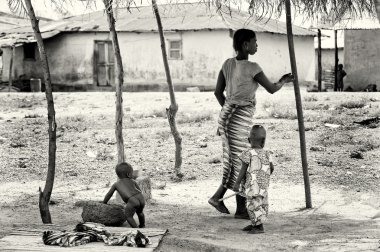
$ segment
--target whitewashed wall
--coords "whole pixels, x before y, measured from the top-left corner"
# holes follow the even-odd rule
[[[235,56],[232,46],[232,39],[228,30],[217,30],[207,31],[190,31],[165,34],[167,40],[182,38],[182,60],[169,60],[170,68],[174,85],[175,84],[214,85],[219,71],[225,59]],[[95,40],[110,40],[109,33],[94,33],[65,33],[45,41],[53,84],[82,85],[93,85],[94,68],[93,64]],[[157,33],[133,33],[119,32],[118,34],[125,74],[125,83],[162,83],[166,82],[159,37]],[[257,33],[258,53],[250,57],[251,61],[258,62],[268,77],[274,81],[278,80],[282,74],[290,72],[290,62],[286,35],[282,35],[266,33]],[[300,81],[315,80],[313,37],[294,37],[298,70]],[[15,70],[18,75],[24,74],[28,78],[43,78],[38,59],[34,62],[23,60],[23,48],[18,48],[15,61]],[[9,69],[9,52],[4,50],[4,68]],[[3,80],[8,80],[7,70],[4,70]]]
[[[271,80],[276,81],[284,74],[291,72],[288,44],[286,35],[266,33],[257,33],[258,50],[256,54],[250,57],[250,60],[259,63],[265,73]],[[314,57],[314,43],[313,37],[307,36],[295,36],[294,39],[298,76],[300,81],[310,81],[315,80]]]
[[[362,90],[370,84],[376,84],[379,90],[380,82],[380,29],[376,29],[372,30],[345,30],[344,70],[348,73],[344,80],[345,88],[350,87],[355,90]]]

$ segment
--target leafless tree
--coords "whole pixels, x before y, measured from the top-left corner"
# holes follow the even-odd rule
[[[8,4],[11,10],[17,13],[26,13],[29,17],[34,34],[38,47],[43,71],[45,86],[45,92],[47,101],[48,119],[49,148],[48,153],[48,170],[44,189],[39,188],[39,206],[41,218],[44,224],[52,223],[51,215],[49,209],[49,203],[54,184],[56,157],[56,131],[57,125],[55,119],[54,99],[53,98],[51,80],[47,56],[39,27],[39,21],[36,17],[31,1],[32,0],[8,0]]]
[[[171,132],[174,138],[176,150],[175,151],[175,168],[174,166],[175,173],[178,178],[182,178],[183,174],[181,173],[182,157],[182,138],[177,128],[176,121],[176,114],[178,110],[178,105],[176,101],[174,89],[171,78],[170,70],[168,62],[165,41],[161,19],[159,11],[156,0],[152,0],[152,5],[154,13],[157,23],[161,44],[161,48],[163,60],[167,82],[169,89],[170,99],[171,103],[169,107],[166,111],[168,119]]]
[[[108,22],[114,50],[116,62],[116,100],[115,129],[115,133],[117,146],[118,158],[118,163],[124,162],[125,158],[124,151],[123,128],[123,101],[122,94],[124,78],[124,73],[121,54],[115,25],[116,22],[114,16],[112,4],[113,4],[113,0],[103,0],[107,17]]]

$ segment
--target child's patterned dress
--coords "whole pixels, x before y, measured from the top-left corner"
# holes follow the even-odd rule
[[[243,180],[242,187],[242,196],[247,197],[247,207],[249,216],[251,220],[253,227],[262,224],[267,219],[268,211],[268,190],[270,178],[270,172],[269,153],[262,149],[248,149],[242,153],[239,157],[244,163],[248,164],[248,166],[245,178],[245,184]]]

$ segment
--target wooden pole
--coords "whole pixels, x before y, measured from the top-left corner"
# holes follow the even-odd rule
[[[122,62],[122,58],[120,53],[120,49],[115,25],[115,19],[113,13],[112,4],[112,0],[103,0],[104,5],[106,10],[110,33],[112,40],[115,55],[116,63],[116,99],[115,128],[115,133],[117,146],[118,158],[118,164],[125,161],[124,147],[123,134],[123,104],[122,91],[124,74]]]
[[[318,92],[321,92],[322,90],[322,64],[321,57],[322,59],[321,42],[321,31],[322,30],[318,29]]]
[[[337,91],[337,77],[338,63],[339,59],[338,58],[338,54],[337,37],[337,30],[334,30],[334,38],[335,42],[334,40],[335,48],[335,60],[334,77],[334,91]]]
[[[13,61],[15,54],[15,47],[13,44],[11,47],[11,54],[9,66],[9,75],[8,88],[8,92],[11,92],[11,88],[13,83]]]
[[[43,40],[39,28],[39,20],[36,18],[34,10],[30,0],[25,0],[26,9],[30,18],[32,29],[33,27],[34,34],[39,50],[43,73],[44,73],[45,89],[45,93],[47,101],[48,119],[49,148],[48,161],[48,167],[47,176],[43,192],[39,187],[39,203],[40,213],[42,220],[44,224],[52,223],[51,217],[49,209],[49,203],[53,187],[55,174],[56,146],[56,129],[57,127],[55,119],[54,99],[53,98],[51,80],[49,68],[47,55],[45,51]]]
[[[378,19],[380,22],[380,0],[376,0],[375,3],[377,14]]]
[[[169,109],[166,110],[170,127],[175,143],[176,150],[175,153],[175,173],[178,178],[182,178],[183,174],[181,173],[182,157],[182,138],[177,128],[176,123],[175,117],[178,110],[178,105],[176,102],[176,100],[169,67],[166,50],[165,41],[162,24],[156,0],[152,0],[152,5],[155,15],[158,27],[159,34],[161,43],[161,48],[163,60],[169,90],[171,105],[170,103]]]
[[[298,82],[298,78],[296,60],[294,48],[293,34],[292,30],[291,11],[291,5],[290,0],[285,0],[286,14],[286,21],[288,42],[290,59],[292,72],[294,77],[294,87],[296,103],[298,122],[300,140],[301,156],[303,173],[305,192],[306,204],[306,208],[312,208],[311,194],[308,170],[307,156],[306,149],[305,130],[303,116],[301,97],[299,84]]]

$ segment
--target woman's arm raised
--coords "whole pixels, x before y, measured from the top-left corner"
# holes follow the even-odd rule
[[[220,105],[223,107],[223,106],[225,102],[226,97],[224,96],[224,92],[226,85],[226,83],[224,75],[222,70],[220,70],[218,77],[216,86],[214,94],[216,97]]]
[[[276,92],[281,89],[284,84],[293,81],[293,75],[290,73],[283,75],[277,83],[273,83],[268,79],[264,73],[265,72],[261,72],[257,74],[256,74],[254,78],[254,80],[260,84],[262,86],[270,93],[272,94]]]

